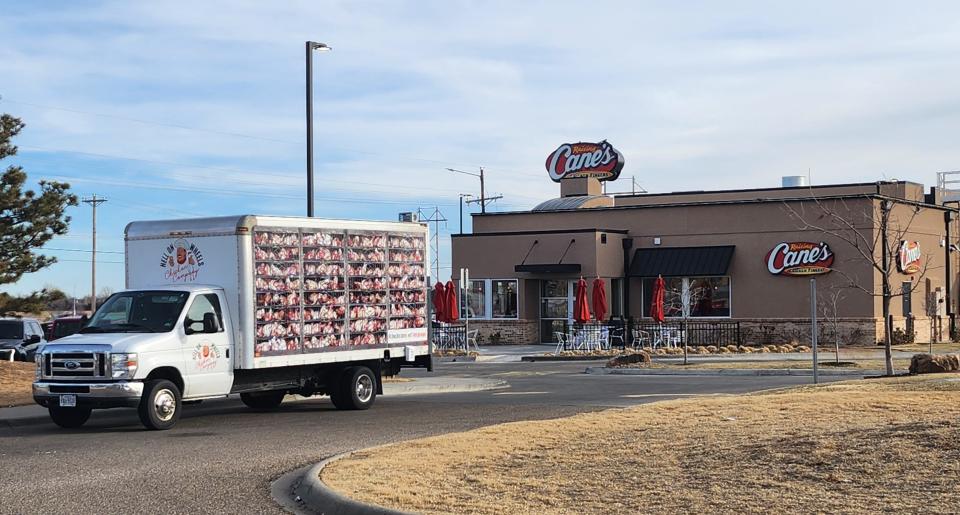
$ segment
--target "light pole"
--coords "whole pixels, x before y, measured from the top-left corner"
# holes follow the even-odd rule
[[[484,170],[480,166],[479,173],[469,172],[455,169],[451,168],[445,168],[449,171],[469,175],[480,178],[480,197],[479,202],[481,206],[481,213],[485,214],[485,207],[486,203],[484,185]]]
[[[332,48],[323,43],[308,41],[305,43],[306,53],[306,108],[307,170],[307,217],[314,217],[313,194],[313,90],[312,84],[313,80],[312,63],[313,50],[324,51],[328,51]]]
[[[463,206],[464,198],[468,198],[473,196],[470,194],[465,194],[461,193],[459,196],[460,203],[459,224],[459,234],[463,234]]]

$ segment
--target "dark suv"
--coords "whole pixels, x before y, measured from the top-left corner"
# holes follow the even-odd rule
[[[32,361],[38,349],[46,342],[41,326],[35,319],[25,318],[0,318],[0,359],[7,358],[7,350],[14,350],[13,359],[24,361]]]

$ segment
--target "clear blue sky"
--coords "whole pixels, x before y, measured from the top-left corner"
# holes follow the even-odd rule
[[[100,286],[123,287],[122,229],[130,220],[246,213],[304,215],[303,42],[310,39],[327,43],[335,50],[315,56],[317,215],[341,218],[395,219],[397,212],[438,205],[450,221],[442,230],[442,279],[449,274],[449,233],[457,229],[457,192],[477,193],[477,180],[444,169],[488,170],[488,193],[506,196],[493,209],[524,209],[559,193],[542,168],[546,155],[564,141],[609,139],[626,157],[625,176],[608,190],[629,190],[631,174],[649,191],[776,186],[781,175],[811,174],[814,184],[899,178],[932,184],[936,172],[960,167],[955,135],[960,104],[960,29],[960,5],[949,3],[808,2],[791,4],[763,2],[329,2],[177,1],[155,2],[26,2],[0,0],[0,110],[22,117],[28,126],[19,139],[20,154],[0,165],[21,164],[33,184],[44,177],[70,181],[76,194],[108,197],[99,212]],[[89,287],[90,207],[71,208],[71,233],[47,245],[62,262],[2,289],[20,294],[49,284],[83,296]]]

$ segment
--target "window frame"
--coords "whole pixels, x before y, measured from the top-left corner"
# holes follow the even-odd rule
[[[683,300],[682,312],[681,316],[665,316],[666,319],[675,320],[721,320],[733,318],[733,283],[731,275],[717,275],[713,276],[678,276],[663,279],[681,279],[682,288],[681,297]],[[723,278],[727,279],[727,285],[728,293],[727,297],[728,309],[728,315],[696,316],[691,315],[692,307],[689,303],[690,299],[690,284],[692,279],[714,279],[716,278]],[[641,280],[641,301],[646,298],[645,284],[646,280],[653,280],[656,278],[650,277],[643,277]],[[649,317],[649,303],[644,302],[641,306],[641,317]]]
[[[482,282],[484,290],[483,294],[484,316],[480,317],[471,316],[469,317],[463,316],[467,311],[465,306],[461,306],[461,319],[478,320],[518,320],[521,305],[520,298],[519,278],[488,278],[480,279],[471,277],[470,282]],[[507,281],[515,283],[516,287],[516,297],[517,315],[513,317],[493,317],[493,290],[492,285],[494,281]]]
[[[200,293],[195,295],[189,305],[190,306],[185,306],[183,318],[185,323],[188,319],[192,323],[203,322],[202,318],[197,320],[190,318],[190,312],[194,305],[201,297],[205,298],[212,297],[212,301],[208,299],[208,302],[213,309],[214,314],[217,316],[219,328],[218,333],[226,332],[223,321],[222,308],[219,297],[216,293]]]

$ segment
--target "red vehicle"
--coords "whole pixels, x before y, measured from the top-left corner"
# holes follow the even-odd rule
[[[82,316],[66,316],[57,318],[43,324],[43,329],[45,333],[47,341],[51,341],[77,333],[82,328],[86,325],[88,318],[85,314]]]

